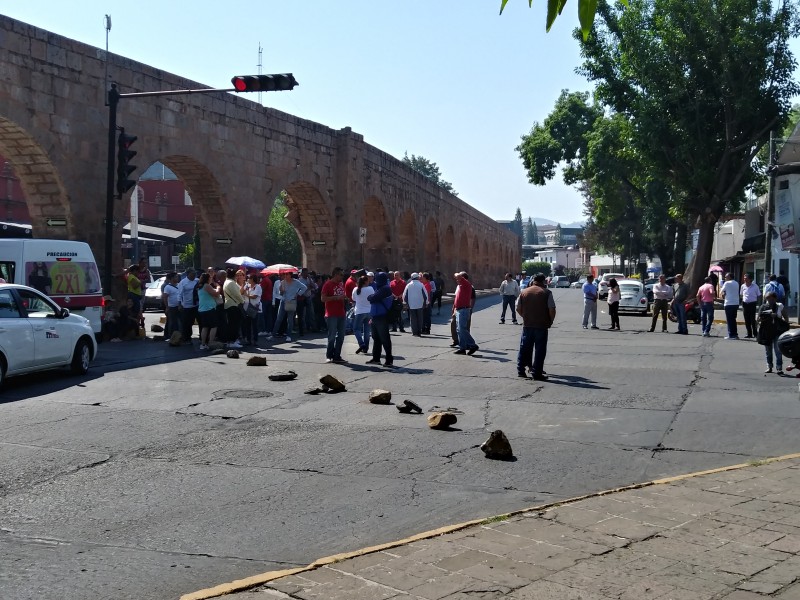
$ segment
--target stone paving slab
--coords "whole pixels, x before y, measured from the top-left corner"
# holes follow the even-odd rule
[[[322,559],[318,564],[283,576],[263,575],[244,582],[184,596],[184,600],[206,598],[222,593],[241,600],[299,599],[308,600],[464,600],[468,599],[555,600],[762,600],[767,596],[784,600],[800,600],[800,456],[792,455],[763,464],[752,464],[603,493],[539,509],[489,519],[443,534],[371,550],[339,560]]]

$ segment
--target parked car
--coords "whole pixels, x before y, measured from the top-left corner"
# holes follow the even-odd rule
[[[598,292],[598,299],[606,299],[608,294],[608,281],[613,278],[617,279],[618,283],[622,279],[626,278],[624,274],[616,273],[607,273],[602,275],[597,282]]]
[[[82,316],[70,314],[69,309],[62,308],[46,295],[31,287],[15,284],[0,284],[0,386],[7,377],[65,366],[69,366],[74,374],[85,374],[97,353],[97,345],[90,321]]]
[[[618,279],[617,281],[620,291],[620,299],[619,308],[620,312],[625,311],[631,311],[640,313],[646,315],[649,313],[649,308],[650,304],[647,299],[647,295],[643,285],[639,280],[629,279]]]
[[[568,288],[570,284],[569,285],[569,280],[567,276],[553,276],[549,282],[548,287],[555,288]]]
[[[162,289],[166,281],[166,277],[161,277],[156,280],[148,284],[145,291],[142,308],[143,311],[148,309],[163,310]]]
[[[587,281],[586,277],[582,277],[577,281],[573,282],[570,286],[570,288],[579,289],[581,289],[586,282]]]

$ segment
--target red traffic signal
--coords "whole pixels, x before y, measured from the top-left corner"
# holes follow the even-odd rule
[[[239,92],[270,91],[288,91],[299,85],[293,74],[289,73],[283,74],[256,75],[240,76],[235,76],[231,80],[235,90]]]

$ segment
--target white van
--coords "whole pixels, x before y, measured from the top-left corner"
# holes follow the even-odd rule
[[[101,333],[104,301],[99,273],[91,248],[84,242],[61,240],[10,238],[0,240],[0,275],[6,282],[27,285],[36,289],[50,297],[59,305],[69,309],[70,313],[82,316],[89,320],[96,337]]]

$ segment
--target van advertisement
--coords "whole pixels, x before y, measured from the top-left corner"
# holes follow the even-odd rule
[[[95,294],[101,291],[100,277],[95,262],[80,262],[62,258],[61,260],[28,262],[25,263],[26,284],[50,296],[63,296],[89,294]]]

